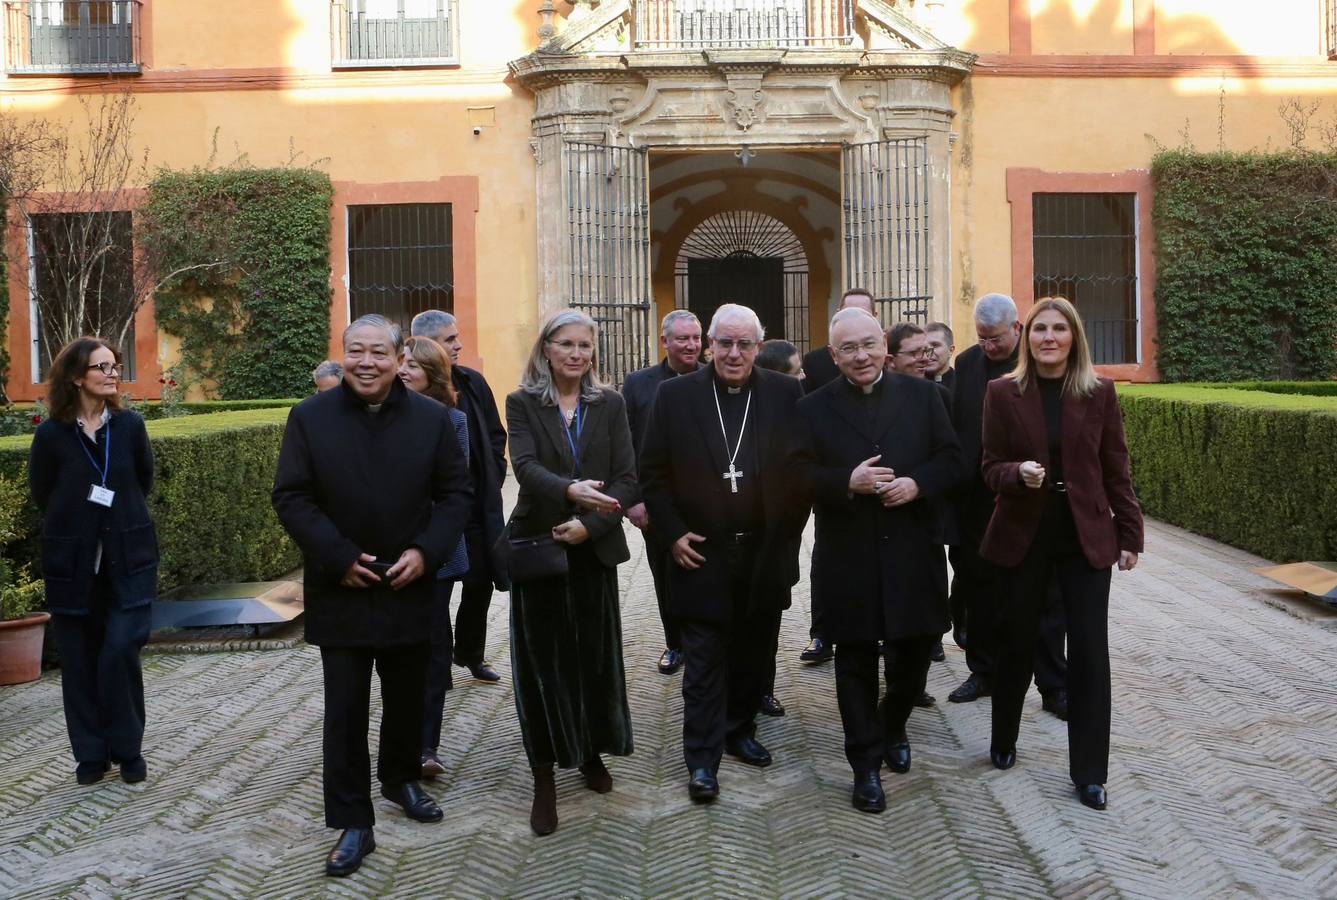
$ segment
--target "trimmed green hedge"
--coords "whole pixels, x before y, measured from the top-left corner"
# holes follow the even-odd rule
[[[1182,385],[1131,385],[1118,388],[1132,460],[1133,479],[1146,514],[1278,562],[1337,559],[1337,398]]]
[[[1258,391],[1282,394],[1295,394],[1321,396],[1337,396],[1337,381],[1257,381],[1255,382],[1236,382],[1215,384],[1203,383],[1203,387],[1224,388],[1249,391]]]
[[[164,592],[182,584],[209,582],[267,580],[300,565],[300,554],[280,525],[269,500],[288,407],[228,412],[149,421],[147,425],[155,456],[156,484],[148,503],[158,531],[161,550],[160,589]],[[21,435],[0,438],[0,475],[25,480],[31,436]],[[6,556],[17,565],[31,564],[35,574],[39,568],[35,508],[29,503],[26,513],[33,536],[6,549]]]

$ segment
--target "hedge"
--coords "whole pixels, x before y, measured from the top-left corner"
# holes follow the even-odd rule
[[[156,420],[147,424],[155,456],[155,490],[148,501],[161,546],[160,590],[164,592],[182,584],[267,580],[300,565],[300,553],[281,527],[271,507],[270,494],[288,407],[248,410]],[[0,438],[0,475],[25,480],[31,436],[22,435]],[[35,524],[37,510],[29,503],[27,527],[35,536],[6,549],[6,556],[17,565],[30,564],[35,574],[40,569]]]
[[[1337,396],[1337,381],[1257,381],[1253,382],[1204,383],[1203,387],[1222,388],[1251,391],[1259,391],[1282,394],[1297,394],[1321,396]]]
[[[1181,385],[1135,385],[1118,389],[1132,458],[1133,479],[1146,514],[1277,562],[1337,559],[1337,402],[1337,398]]]

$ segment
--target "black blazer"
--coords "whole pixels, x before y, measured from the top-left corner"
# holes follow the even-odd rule
[[[677,376],[665,360],[658,364],[630,373],[625,380],[622,393],[626,406],[626,413],[636,455],[639,458],[654,401],[660,384]],[[698,363],[697,370],[703,367]]]
[[[429,633],[435,572],[456,548],[469,517],[473,496],[467,464],[446,408],[426,396],[407,390],[397,378],[379,413],[373,413],[345,384],[304,400],[289,413],[271,500],[281,522],[303,553],[307,642],[322,646],[391,646],[426,642]],[[426,574],[397,592],[382,584],[367,588],[347,588],[338,583],[363,551],[391,563],[410,547],[419,548],[426,562]]]
[[[839,371],[827,346],[821,346],[811,350],[804,355],[802,364],[805,376],[803,380],[803,389],[806,394],[810,394],[839,377]]]
[[[675,563],[668,566],[671,612],[683,618],[719,623],[727,622],[731,611],[721,601],[727,597],[730,575],[726,563],[722,498],[728,487],[721,474],[727,467],[714,398],[714,370],[708,367],[661,384],[640,458],[641,483],[651,521],[668,544],[690,531],[708,538],[696,548],[707,560],[698,570],[687,570]],[[785,374],[754,368],[753,425],[763,484],[762,498],[765,523],[751,575],[751,600],[755,609],[788,607],[789,589],[797,582],[799,541],[809,508],[787,482],[794,462],[796,405],[801,395],[800,381]]]
[[[981,346],[975,344],[959,354],[955,361],[956,374],[951,411],[953,425],[960,443],[967,474],[956,493],[957,525],[961,542],[977,545],[982,538],[993,510],[994,494],[984,482],[981,470],[983,448],[982,435],[985,399],[989,383],[989,361]]]
[[[155,528],[148,512],[147,497],[153,485],[155,463],[142,416],[132,411],[114,412],[98,433],[98,450],[85,446],[102,466],[105,441],[110,440],[110,470],[106,486],[116,494],[110,509],[88,501],[90,487],[101,480],[80,444],[84,441],[77,425],[48,419],[37,428],[30,450],[29,479],[32,498],[42,512],[41,539],[41,563],[48,607],[53,613],[88,614],[94,582],[94,562],[99,541],[102,545],[101,568],[108,574],[120,608],[127,609],[151,604],[157,593],[159,550]]]
[[[623,398],[614,390],[605,387],[600,401],[583,403],[583,424],[578,448],[582,465],[578,476],[559,408],[540,404],[539,398],[519,389],[506,397],[511,461],[521,490],[511,520],[511,535],[517,537],[541,535],[574,515],[584,524],[590,535],[589,540],[600,561],[611,568],[627,560],[630,555],[621,525],[622,513],[606,514],[580,510],[566,498],[566,489],[574,479],[594,479],[606,482],[602,492],[619,500],[624,511],[639,501],[631,434],[628,428]]]
[[[813,600],[823,611],[823,636],[832,641],[865,641],[941,634],[948,628],[946,557],[935,523],[938,502],[956,485],[963,473],[960,450],[938,387],[922,379],[889,372],[882,377],[877,415],[871,422],[858,389],[841,379],[804,398],[797,407],[801,418],[800,482],[811,495],[815,516],[816,537],[812,573]],[[849,478],[856,465],[880,453],[882,465],[916,481],[920,492],[916,501],[888,510],[874,496],[849,494]]]
[[[481,521],[475,521],[478,515],[472,517],[466,532],[470,566],[468,579],[490,578],[497,590],[506,590],[510,587],[505,568],[495,557],[493,550],[504,526],[502,490],[507,471],[506,454],[507,434],[501,422],[493,393],[481,372],[462,366],[453,366],[452,379],[460,400],[459,405],[467,413],[471,449],[470,468],[475,490],[475,511],[481,510]]]

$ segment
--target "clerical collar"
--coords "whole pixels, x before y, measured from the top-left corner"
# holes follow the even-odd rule
[[[847,383],[852,387],[858,390],[865,395],[871,394],[880,383],[886,370],[880,371],[876,380],[868,385],[858,385],[846,377]]]
[[[741,393],[745,387],[750,389],[753,385],[756,379],[755,368],[751,372],[745,385],[736,387],[726,384],[712,366],[712,376],[716,385],[725,389],[726,392],[731,395],[737,395]]]

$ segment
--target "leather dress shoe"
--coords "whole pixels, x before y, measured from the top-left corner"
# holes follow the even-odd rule
[[[1015,765],[1016,759],[1016,753],[1015,749],[1005,750],[990,749],[990,758],[994,767],[1001,770],[1009,769]]]
[[[886,807],[885,796],[881,782],[879,773],[875,771],[856,776],[851,798],[852,806],[857,810],[870,813],[882,813]]]
[[[582,764],[579,768],[588,788],[596,793],[605,794],[611,792],[613,787],[613,779],[600,757],[596,756]]]
[[[144,781],[147,775],[147,764],[143,757],[139,756],[132,760],[120,764],[120,777],[125,783],[132,784]]]
[[[425,793],[417,782],[407,782],[397,787],[382,785],[381,790],[382,796],[401,807],[409,818],[421,822],[440,822],[443,817],[443,812],[433,799]]]
[[[1079,799],[1082,804],[1090,808],[1101,811],[1105,810],[1107,805],[1107,795],[1104,786],[1099,784],[1088,784],[1077,787]]]
[[[972,673],[961,685],[950,693],[948,697],[948,701],[957,703],[972,702],[981,697],[991,696],[991,686],[987,680]]]
[[[936,699],[926,691],[922,691],[920,695],[914,702],[914,707],[925,708],[933,707],[936,703]]]
[[[760,711],[767,716],[776,717],[781,717],[785,716],[785,709],[782,703],[773,695],[768,694],[762,697],[760,703]]]
[[[421,762],[421,777],[427,779],[433,779],[440,775],[444,774],[446,770],[438,758],[435,753],[424,753]]]
[[[910,771],[912,759],[911,748],[908,742],[903,741],[889,747],[886,752],[886,762],[892,771],[902,774]]]
[[[325,866],[326,876],[345,877],[358,870],[365,856],[375,850],[374,832],[372,828],[351,828],[343,831],[335,845],[327,857]]]
[[[759,767],[766,767],[772,764],[772,755],[755,737],[750,735],[739,739],[726,741],[726,752],[748,765]]]
[[[834,655],[834,648],[821,637],[813,637],[807,646],[800,654],[800,662],[812,664],[818,664],[832,659]]]
[[[930,650],[930,660],[936,662],[941,662],[945,661],[945,651],[942,641],[938,641],[934,647]]]
[[[1063,721],[1068,721],[1068,695],[1065,689],[1057,689],[1042,695],[1042,709]]]
[[[658,664],[658,671],[662,674],[667,675],[671,675],[681,668],[684,662],[684,657],[680,649],[669,648],[664,650],[659,659]]]
[[[109,763],[105,760],[96,762],[81,762],[76,765],[76,780],[79,785],[92,785],[100,782],[109,769]]]
[[[480,663],[469,665],[468,668],[473,677],[477,680],[490,683],[495,683],[500,681],[500,676],[487,662],[480,662]]]
[[[694,801],[701,803],[713,802],[719,795],[719,784],[715,775],[709,768],[700,768],[692,771],[688,786],[689,797]]]

